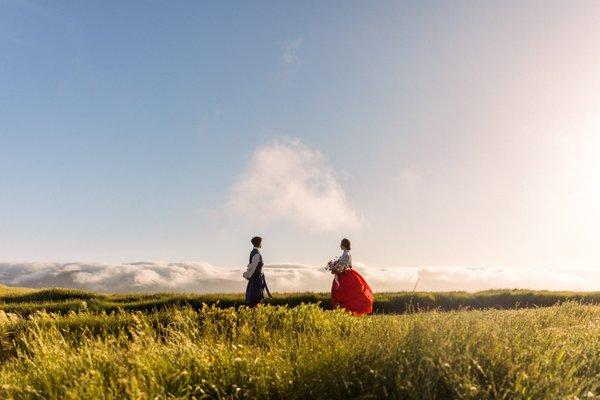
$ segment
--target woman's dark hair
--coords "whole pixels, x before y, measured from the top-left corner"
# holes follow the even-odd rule
[[[262,243],[262,238],[258,236],[251,238],[251,243],[252,243],[254,247],[260,247]]]
[[[351,243],[349,239],[345,238],[341,240],[341,246],[345,248],[347,250],[351,250]]]

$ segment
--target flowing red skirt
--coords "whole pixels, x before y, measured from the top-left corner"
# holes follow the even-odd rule
[[[337,284],[335,278],[332,284],[332,303],[334,307],[341,307],[358,316],[372,313],[373,301],[373,295],[370,287],[363,277],[355,269],[348,269],[347,271],[337,276]]]

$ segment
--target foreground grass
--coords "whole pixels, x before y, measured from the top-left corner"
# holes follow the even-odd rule
[[[357,318],[340,311],[326,311],[314,305],[304,305],[294,308],[266,306],[256,310],[212,307],[173,309],[150,313],[133,312],[97,313],[88,311],[63,315],[39,313],[26,318],[0,312],[0,398],[65,399],[159,399],[176,398],[345,399],[349,398],[436,399],[570,399],[592,397],[600,393],[600,307],[568,303],[541,309],[434,312]]]

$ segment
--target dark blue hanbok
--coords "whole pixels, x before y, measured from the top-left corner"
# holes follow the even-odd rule
[[[271,295],[267,286],[265,277],[262,271],[263,263],[262,255],[258,249],[254,248],[250,254],[249,261],[251,263],[254,256],[259,255],[259,261],[254,271],[248,280],[249,280],[246,290],[245,299],[246,305],[253,307],[263,302],[265,289],[270,298]]]

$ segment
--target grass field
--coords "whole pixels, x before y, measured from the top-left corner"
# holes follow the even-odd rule
[[[243,294],[213,294],[209,295],[187,294],[170,294],[166,293],[121,295],[117,294],[103,294],[71,289],[45,289],[37,290],[0,286],[0,310],[25,316],[40,311],[46,311],[52,313],[66,313],[72,311],[112,312],[117,311],[138,311],[149,312],[178,307],[189,307],[200,310],[204,305],[214,305],[220,308],[238,307],[243,306],[244,298]],[[456,292],[416,292],[376,293],[374,309],[375,314],[393,314],[429,310],[448,311],[452,310],[497,309],[510,309],[552,306],[563,302],[574,301],[586,304],[600,304],[600,292],[571,292],[512,290],[490,290],[476,293]],[[330,293],[276,293],[273,298],[265,300],[269,305],[294,307],[303,304],[317,304],[325,310],[331,309]]]
[[[410,294],[377,294],[378,310],[387,312],[359,319],[340,311],[328,311],[325,303],[297,305],[303,301],[311,303],[327,299],[325,294],[277,295],[270,305],[254,310],[229,306],[239,304],[241,296],[147,295],[103,295],[71,290],[12,290],[0,291],[0,398],[63,399],[247,398],[274,399],[380,399],[560,399],[593,398],[600,393],[600,306],[595,305],[598,294],[509,291],[466,293],[419,293],[410,301]],[[500,310],[524,305],[541,307]],[[399,313],[407,309],[420,312]]]

